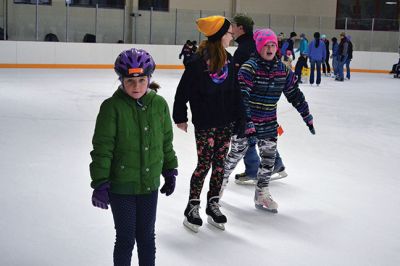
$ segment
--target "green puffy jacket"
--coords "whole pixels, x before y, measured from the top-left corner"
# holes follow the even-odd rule
[[[142,107],[119,88],[111,97],[102,103],[97,119],[93,139],[92,163],[90,164],[91,186],[95,188],[107,181],[111,182],[110,192],[121,194],[128,194],[132,195],[149,193],[158,189],[160,182],[160,175],[162,170],[177,168],[177,160],[172,142],[173,138],[172,125],[168,106],[164,98],[151,91],[141,98]]]

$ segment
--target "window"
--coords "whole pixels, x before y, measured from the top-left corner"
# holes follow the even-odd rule
[[[153,10],[162,11],[169,11],[169,0],[139,0],[139,10],[150,10],[152,6],[153,8]]]
[[[125,6],[125,0],[66,0],[66,4],[68,4],[71,6],[90,7],[95,7],[97,3],[98,5],[98,7],[101,8],[118,8],[123,9]]]
[[[31,4],[36,5],[37,1],[37,0],[14,0],[14,3],[17,4]],[[38,3],[38,4],[43,5],[51,5],[51,0],[38,0]]]
[[[399,19],[400,1],[370,0],[337,0],[336,29],[345,29],[346,17],[347,19],[347,29],[356,30],[371,30],[373,21],[372,18],[374,18],[374,30],[383,31],[398,31],[399,27]]]

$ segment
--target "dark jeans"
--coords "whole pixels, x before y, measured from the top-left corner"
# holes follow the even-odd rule
[[[315,64],[316,66],[317,74],[316,83],[317,85],[321,83],[321,66],[322,60],[317,61],[313,60],[309,61],[311,62],[310,79],[310,84],[313,84],[314,82],[314,78]]]
[[[327,56],[325,60],[322,65],[323,71],[324,74],[328,74],[332,71],[331,70],[329,62],[329,56],[327,53]]]
[[[338,67],[338,78],[342,80],[343,80],[344,76],[344,66],[347,60],[347,56],[341,56],[340,58],[339,56]]]
[[[131,265],[131,260],[132,252],[136,240],[137,244],[137,247],[139,263],[140,266],[148,266],[155,265],[155,227],[158,191],[155,191],[150,194],[140,195],[123,195],[110,193],[110,203],[113,215],[116,232],[116,240],[114,248],[114,266],[127,266]]]
[[[346,66],[346,75],[347,79],[350,79],[351,75],[350,74],[351,70],[350,69],[350,65],[351,59],[347,59],[345,64]]]

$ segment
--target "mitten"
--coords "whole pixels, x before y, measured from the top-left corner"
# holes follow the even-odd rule
[[[170,169],[162,171],[162,174],[165,180],[165,182],[161,189],[160,188],[160,192],[164,194],[165,192],[166,196],[167,196],[171,195],[174,191],[176,182],[176,177],[178,174],[178,173],[177,169]]]
[[[254,146],[256,144],[257,140],[256,136],[256,132],[254,124],[251,120],[250,122],[247,122],[245,132],[245,136],[246,136],[248,140],[248,144],[251,146]]]
[[[309,129],[312,134],[315,135],[315,130],[313,124],[313,116],[310,114],[307,115],[303,117],[303,121],[305,122]]]
[[[109,194],[108,196],[110,186],[110,182],[106,182],[94,189],[92,196],[92,202],[93,206],[103,209],[108,209],[109,199]]]

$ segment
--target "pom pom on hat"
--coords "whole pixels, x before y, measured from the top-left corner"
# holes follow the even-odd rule
[[[210,41],[214,41],[220,39],[227,32],[229,28],[231,23],[224,17],[222,16],[210,16],[208,17],[196,19],[198,20],[196,22],[198,30],[204,34],[208,39]]]
[[[270,29],[262,29],[255,31],[255,33],[253,34],[253,38],[256,44],[256,48],[259,54],[260,54],[262,49],[268,42],[272,42],[275,43],[276,46],[278,46],[278,43],[276,34]]]

